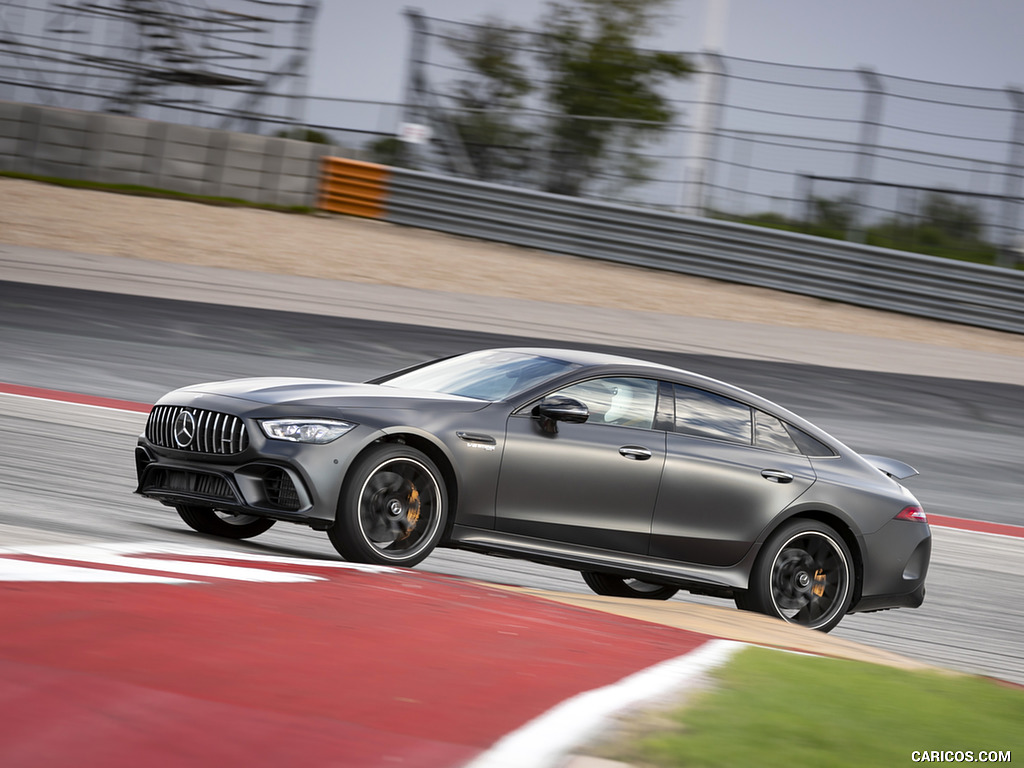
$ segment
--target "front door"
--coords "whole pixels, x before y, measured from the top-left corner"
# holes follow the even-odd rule
[[[497,492],[496,521],[497,530],[564,543],[646,555],[648,550],[652,518],[665,459],[665,432],[654,427],[659,384],[653,380],[620,377],[589,380],[554,392],[583,402],[591,413],[583,424],[559,423],[555,433],[543,431],[537,419],[531,416],[529,407],[509,418]]]

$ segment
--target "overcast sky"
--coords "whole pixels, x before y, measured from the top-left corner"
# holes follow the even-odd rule
[[[651,46],[690,52],[702,50],[709,4],[720,3],[725,10],[719,50],[729,56],[787,64],[846,69],[869,65],[880,73],[915,79],[992,88],[1024,84],[1024,0],[727,0],[674,0],[668,20]],[[402,99],[409,31],[403,9],[412,4],[429,16],[456,21],[476,21],[491,14],[523,26],[533,26],[546,3],[542,0],[324,0],[316,29],[309,95],[396,102]]]

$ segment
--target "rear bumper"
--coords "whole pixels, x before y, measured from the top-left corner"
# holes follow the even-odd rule
[[[858,600],[850,607],[850,612],[862,612],[904,607],[916,608],[922,604],[925,594],[925,582],[930,562],[932,541],[930,528],[927,524],[901,520],[892,520],[873,534],[865,536],[863,540],[864,578]]]
[[[851,613],[858,612],[868,612],[885,610],[904,607],[911,608],[917,608],[923,603],[925,595],[925,585],[922,583],[910,593],[891,595],[882,595],[866,598],[862,597],[860,601],[850,610]]]

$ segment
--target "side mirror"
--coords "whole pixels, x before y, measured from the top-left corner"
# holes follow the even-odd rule
[[[555,395],[546,398],[533,408],[532,415],[539,419],[541,428],[544,432],[552,434],[557,433],[557,422],[576,423],[585,423],[589,417],[589,409],[583,402],[565,396]]]

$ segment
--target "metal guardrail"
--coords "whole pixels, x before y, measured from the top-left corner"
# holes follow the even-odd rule
[[[1024,272],[855,244],[751,226],[561,196],[395,168],[390,180],[384,219],[391,222],[528,247],[781,290],[858,305],[1017,333],[1024,333]]]

